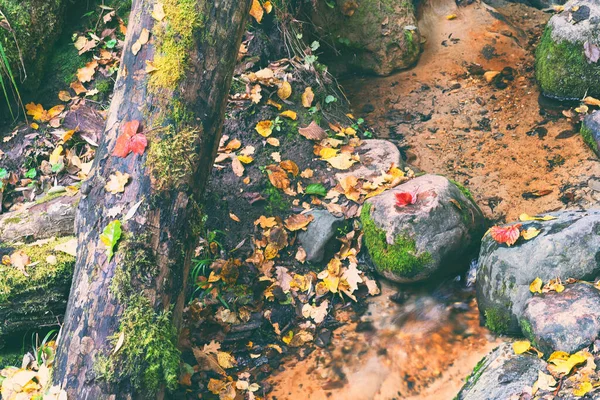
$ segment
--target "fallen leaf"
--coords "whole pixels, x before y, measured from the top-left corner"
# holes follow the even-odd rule
[[[530,226],[527,230],[523,230],[521,233],[521,235],[525,240],[529,240],[534,238],[539,235],[539,233],[542,231]]]
[[[296,163],[291,160],[285,160],[280,162],[280,167],[282,168],[286,171],[290,173],[295,177],[299,174],[299,168]]]
[[[61,155],[63,151],[63,147],[62,145],[58,145],[53,151],[50,156],[49,159],[49,163],[52,165],[56,165],[60,163],[61,161]]]
[[[577,384],[573,391],[573,394],[578,397],[583,397],[593,389],[593,386],[591,382],[587,381],[583,382],[581,382]]]
[[[77,81],[75,81],[70,84],[70,87],[74,90],[77,95],[88,92],[87,91],[87,89],[83,86],[81,82]]]
[[[100,236],[100,239],[106,248],[106,253],[109,261],[111,260],[114,254],[114,249],[120,238],[122,233],[121,226],[121,222],[118,220],[114,220],[107,225]]]
[[[105,186],[105,190],[113,194],[121,193],[124,192],[125,185],[128,183],[130,176],[128,173],[124,173],[117,171],[109,176],[109,182]]]
[[[549,359],[549,363],[554,364],[547,366],[551,373],[559,374],[563,374],[565,375],[569,374],[574,367],[585,362],[586,361],[586,357],[579,353],[571,355],[566,359],[562,358],[555,358],[551,360]]]
[[[304,92],[301,97],[302,105],[306,108],[310,108],[314,99],[314,95],[313,91],[311,87],[306,87]]]
[[[26,276],[30,276],[26,271],[25,267],[31,263],[30,257],[22,250],[18,250],[10,255],[10,264],[21,272]]]
[[[116,343],[112,353],[113,355],[117,353],[122,347],[124,343],[125,335],[123,331],[121,331],[118,338],[117,343]]]
[[[529,341],[525,340],[526,341],[518,341],[514,342],[512,346],[514,351],[516,355],[522,354],[526,352],[531,348],[531,344]]]
[[[85,66],[77,70],[77,77],[79,81],[83,83],[91,81],[95,73],[98,66],[98,62],[94,60],[89,62],[85,65]]]
[[[296,120],[297,119],[297,115],[296,112],[289,110],[280,113],[280,115],[288,118],[292,120]]]
[[[310,140],[322,140],[328,138],[326,133],[314,120],[306,127],[298,129],[300,135]]]
[[[346,153],[342,153],[332,158],[325,160],[334,168],[340,170],[346,170],[350,168],[350,167],[357,161],[353,159],[351,154]]]
[[[272,134],[273,128],[273,122],[269,120],[264,120],[259,122],[258,122],[255,128],[255,129],[260,135],[264,137],[268,137]]]
[[[58,98],[62,101],[67,102],[71,100],[71,95],[66,91],[60,91],[58,95]]]
[[[490,235],[496,242],[501,243],[507,244],[509,246],[513,245],[517,241],[520,236],[520,232],[521,224],[514,224],[516,225],[504,226],[506,227],[495,226],[490,229]]]
[[[163,4],[160,2],[158,2],[154,4],[152,14],[151,14],[154,19],[158,21],[162,21],[164,19],[165,15]]]
[[[531,283],[529,287],[530,292],[535,293],[542,293],[542,289],[543,283],[541,279],[542,278],[536,277]]]
[[[314,220],[314,216],[307,214],[296,214],[291,216],[285,220],[285,226],[288,230],[292,231],[303,230],[307,227],[310,222]]]
[[[277,147],[281,146],[280,145],[280,143],[279,139],[271,137],[267,138],[266,142],[272,146]]]
[[[399,207],[402,207],[415,204],[418,198],[417,192],[416,188],[415,191],[411,193],[412,192],[404,192],[396,193],[395,195],[396,201],[395,205]]]
[[[259,1],[257,0],[253,0],[252,5],[250,11],[250,15],[255,19],[257,23],[261,23],[264,14],[264,10]]]
[[[523,213],[519,215],[519,220],[523,222],[530,221],[545,221],[554,220],[558,218],[550,215],[546,215],[542,217],[536,216],[531,216],[525,213]]]
[[[270,217],[268,218],[264,216],[261,215],[258,219],[254,221],[254,225],[260,225],[262,229],[270,228],[276,225],[277,223],[274,217]]]
[[[588,105],[596,106],[600,106],[600,100],[590,96],[588,96],[583,99],[583,102]]]
[[[448,14],[450,15],[446,15],[446,19],[449,20],[453,20],[457,18],[457,15],[455,14]]]
[[[229,213],[229,217],[233,220],[237,222],[241,222],[241,220],[233,213]]]
[[[534,384],[532,390],[532,394],[535,394],[540,389],[546,391],[554,391],[557,382],[552,376],[541,371],[538,371],[538,379]]]
[[[234,357],[230,354],[225,352],[221,351],[217,352],[217,359],[220,366],[224,369],[233,368],[237,363]]]
[[[285,81],[283,81],[280,86],[277,92],[279,98],[283,100],[287,99],[291,96],[292,92],[292,88],[289,82]]]

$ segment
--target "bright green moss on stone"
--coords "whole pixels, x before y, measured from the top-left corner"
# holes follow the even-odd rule
[[[589,63],[584,53],[583,43],[564,41],[556,42],[552,37],[552,27],[548,25],[543,34],[536,52],[536,77],[544,94],[550,97],[564,99],[582,99],[585,95],[600,96],[600,63]]]
[[[499,308],[490,308],[484,312],[485,318],[485,326],[493,332],[499,334],[505,333],[508,329],[510,324],[510,316],[508,310]]]
[[[581,136],[584,141],[596,154],[600,154],[599,148],[597,143],[593,136],[592,131],[584,124],[582,124],[580,132]]]
[[[432,259],[431,255],[427,253],[418,254],[415,241],[407,236],[404,237],[400,236],[396,237],[394,244],[389,244],[386,239],[386,235],[385,231],[377,227],[370,214],[371,204],[365,203],[362,209],[361,218],[366,246],[373,261],[377,269],[383,272],[390,272],[399,276],[408,278],[416,276],[424,270],[424,268]]]

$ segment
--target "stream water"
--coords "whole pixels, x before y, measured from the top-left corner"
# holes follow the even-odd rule
[[[419,11],[419,27],[426,40],[420,60],[414,68],[386,77],[353,77],[342,83],[357,115],[364,118],[376,134],[396,142],[411,165],[423,171],[442,174],[467,185],[488,219],[501,222],[515,220],[520,213],[534,214],[569,207],[585,206],[600,201],[600,193],[590,188],[589,179],[600,174],[600,167],[577,133],[577,127],[561,115],[561,109],[542,101],[535,81],[533,65],[535,45],[550,15],[522,4],[505,4],[496,8],[477,2],[459,8],[453,0],[426,0]],[[452,399],[478,361],[502,341],[481,326],[471,283],[473,267],[470,274],[423,286],[398,287],[382,281],[382,295],[370,300],[367,312],[357,320],[348,319],[347,324],[334,332],[331,348],[316,350],[303,359],[290,361],[271,379],[273,399]],[[495,87],[472,72],[478,68],[487,71],[509,68],[511,79],[504,88]],[[544,191],[544,196],[527,196],[534,191]],[[444,17],[454,13],[458,18],[451,20]]]

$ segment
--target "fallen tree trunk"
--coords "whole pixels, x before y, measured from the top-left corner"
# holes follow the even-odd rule
[[[30,258],[30,263],[34,265],[25,268],[26,274],[13,266],[0,264],[0,349],[5,340],[11,336],[21,339],[25,333],[51,326],[58,326],[65,311],[75,262],[75,257],[55,248],[69,242],[74,237],[66,237],[58,239],[45,241],[37,245],[24,245],[17,248],[5,247],[0,248],[0,257],[21,250]]]
[[[22,241],[34,241],[54,237],[60,237],[74,234],[74,224],[76,207],[80,199],[80,195],[70,196],[64,195],[59,197],[51,198],[39,202],[26,205],[24,210],[5,213],[0,216],[0,243],[6,243]]]
[[[207,182],[219,142],[229,87],[251,1],[225,0],[136,0],[133,4],[121,66],[105,130],[89,178],[81,187],[82,197],[76,219],[78,254],[65,320],[58,342],[53,381],[66,390],[69,398],[96,399],[119,398],[164,398],[164,388],[174,388],[177,383],[180,355],[176,346],[191,259],[201,226],[200,199]],[[118,171],[128,186],[111,192],[104,187]]]

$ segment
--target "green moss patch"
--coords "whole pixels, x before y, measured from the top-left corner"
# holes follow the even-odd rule
[[[485,326],[493,332],[499,334],[507,332],[510,324],[510,317],[509,313],[507,309],[502,309],[498,307],[494,307],[484,311],[485,319]]]
[[[365,202],[361,214],[361,219],[363,227],[365,242],[371,257],[377,269],[381,271],[391,272],[400,276],[409,278],[417,275],[423,271],[425,266],[433,259],[429,253],[424,253],[418,254],[415,241],[407,236],[397,236],[394,244],[389,244],[386,239],[386,232],[377,226],[370,215],[371,205]]]
[[[544,94],[550,97],[562,99],[580,99],[586,95],[600,96],[600,66],[596,63],[589,63],[584,53],[583,43],[564,41],[556,42],[552,37],[552,27],[548,25],[543,34],[539,45],[536,51],[536,77]]]
[[[31,263],[38,263],[25,269],[30,276],[26,276],[14,266],[0,264],[0,304],[10,302],[11,296],[18,294],[20,295],[30,291],[51,290],[66,281],[70,281],[74,270],[75,258],[65,253],[53,250],[55,246],[62,244],[72,239],[72,237],[67,237],[56,240],[50,241],[41,245],[25,245],[18,248],[14,251],[21,250],[30,257]],[[56,256],[56,264],[51,264],[47,262],[47,257],[51,255]]]
[[[177,376],[179,369],[180,351],[176,348],[177,338],[177,332],[171,321],[171,313],[167,311],[159,312],[155,311],[147,298],[139,294],[129,298],[120,322],[119,330],[111,339],[112,348],[116,346],[122,335],[123,345],[116,354],[98,356],[95,363],[95,370],[101,379],[111,382],[120,382],[129,381],[136,391],[151,397],[156,393],[163,384],[172,391],[177,385]]]
[[[600,155],[600,153],[597,142],[596,141],[591,130],[584,124],[582,124],[580,132],[582,138],[587,145],[598,155]]]

